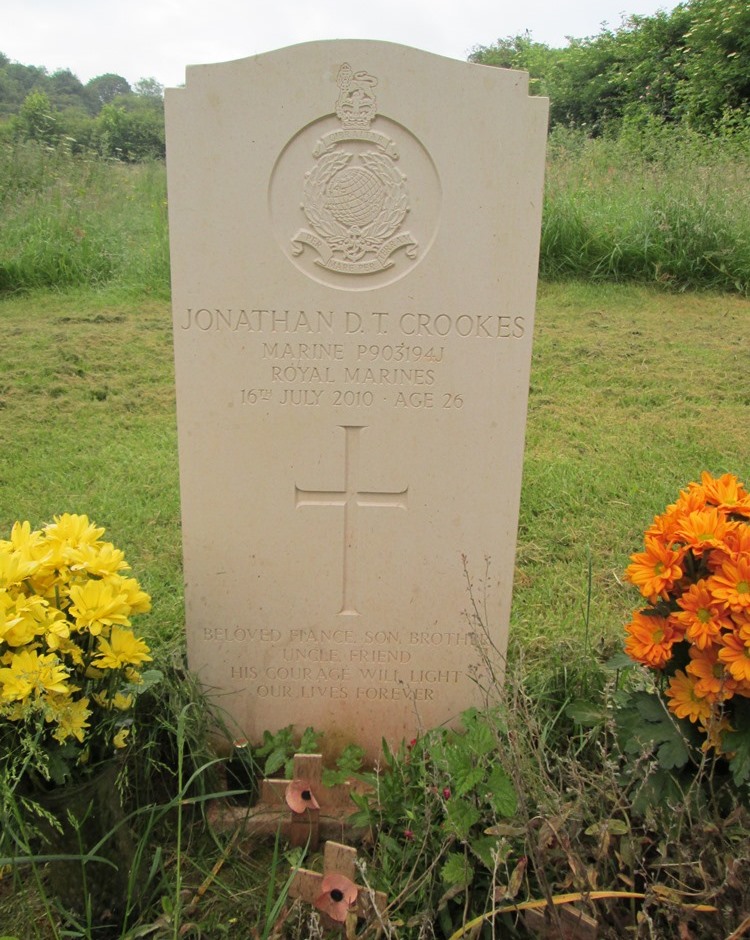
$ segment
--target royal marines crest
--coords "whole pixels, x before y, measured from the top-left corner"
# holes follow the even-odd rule
[[[338,72],[337,81],[339,92],[335,112],[341,127],[325,134],[317,141],[313,150],[314,165],[305,175],[301,208],[310,227],[300,229],[291,241],[293,255],[300,256],[307,246],[317,253],[315,264],[332,271],[348,274],[365,274],[381,271],[394,266],[394,254],[401,249],[411,262],[417,259],[418,245],[405,225],[409,211],[409,195],[406,176],[396,167],[399,156],[396,142],[389,136],[370,127],[377,115],[376,78],[364,71],[355,72],[345,63]]]

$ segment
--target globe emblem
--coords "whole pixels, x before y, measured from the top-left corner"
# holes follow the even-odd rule
[[[337,221],[348,228],[358,227],[363,228],[373,222],[382,212],[386,194],[380,180],[372,171],[360,166],[343,168],[331,179],[326,192],[326,207]]]

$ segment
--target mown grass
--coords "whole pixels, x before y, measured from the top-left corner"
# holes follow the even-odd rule
[[[750,365],[746,334],[750,301],[724,294],[675,295],[640,287],[573,283],[541,286],[533,360],[512,631],[536,667],[550,666],[562,644],[581,645],[585,611],[590,605],[589,636],[598,644],[613,646],[634,596],[619,582],[630,552],[638,550],[643,529],[680,489],[704,470],[748,475],[750,440],[745,432],[750,389],[746,379]],[[35,528],[63,511],[85,513],[108,529],[109,537],[123,549],[156,602],[145,625],[154,639],[172,640],[182,634],[179,503],[170,315],[167,304],[151,301],[134,305],[93,295],[44,293],[0,302],[6,340],[0,349],[0,426],[5,446],[0,453],[0,530],[7,531],[15,518],[28,518]],[[592,580],[589,606],[589,563]]]

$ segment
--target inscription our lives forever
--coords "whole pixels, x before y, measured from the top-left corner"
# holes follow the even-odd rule
[[[391,44],[354,40],[312,43],[220,65],[188,67],[186,87],[167,91],[168,174],[188,660],[243,735],[252,739],[290,724],[322,730],[331,752],[354,740],[376,758],[383,736],[393,743],[456,717],[480,699],[476,625],[467,620],[467,579],[488,596],[489,636],[501,654],[507,641],[533,321],[547,102],[529,97],[525,75],[461,63]]]

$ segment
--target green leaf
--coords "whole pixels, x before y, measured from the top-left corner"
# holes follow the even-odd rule
[[[630,831],[627,823],[620,819],[614,818],[610,818],[593,824],[584,831],[586,835],[599,837],[605,833],[616,836],[621,836],[626,835]]]
[[[474,873],[473,867],[468,859],[462,853],[454,852],[449,854],[441,869],[441,877],[443,881],[450,885],[455,885],[466,886],[471,883]]]
[[[514,787],[510,779],[501,766],[497,765],[492,770],[488,782],[489,793],[488,798],[493,810],[499,815],[506,818],[514,816],[517,811],[517,795]]]
[[[733,701],[734,709],[732,718],[733,730],[724,734],[722,740],[722,749],[727,753],[732,753],[729,764],[734,784],[738,787],[750,781],[750,702],[747,698],[735,697]]]
[[[478,758],[484,757],[493,752],[496,748],[497,744],[494,733],[487,723],[486,718],[481,715],[473,715],[471,720],[466,724],[467,730],[465,737],[466,746]]]
[[[462,768],[455,773],[452,780],[455,796],[464,796],[473,791],[478,784],[485,779],[486,773],[485,768],[481,767]]]
[[[675,733],[673,737],[663,743],[657,750],[657,758],[661,767],[666,770],[677,769],[681,768],[688,762],[690,755],[688,748],[679,733]]]
[[[157,669],[150,669],[143,671],[140,675],[141,682],[135,683],[130,683],[125,686],[126,690],[138,696],[152,688],[163,680],[163,673]]]
[[[622,651],[616,653],[603,663],[603,668],[609,671],[618,671],[633,667],[636,665],[629,655]]]
[[[264,767],[264,775],[268,777],[283,767],[287,759],[287,747],[277,747],[267,757]]]
[[[302,736],[297,752],[307,754],[317,753],[319,749],[318,739],[318,735],[312,727],[307,727]]]
[[[456,798],[448,801],[445,824],[447,831],[462,840],[468,840],[471,829],[481,818],[479,810],[470,802]]]
[[[495,869],[495,860],[494,856],[498,850],[498,839],[488,835],[484,835],[474,838],[472,838],[468,844],[470,849],[480,860],[485,867],[491,871]]]
[[[636,708],[641,717],[649,722],[660,723],[665,717],[665,709],[659,697],[655,694],[643,691],[633,693],[632,698]]]
[[[594,727],[604,723],[606,716],[606,709],[587,701],[579,700],[571,703],[565,710],[565,714],[576,723],[588,727]]]
[[[665,771],[682,767],[690,760],[690,745],[694,742],[696,731],[689,723],[675,719],[667,710],[657,694],[644,691],[638,691],[631,694],[627,705],[617,710],[615,714],[622,747],[626,753],[639,755],[649,751],[655,751],[660,765]]]

